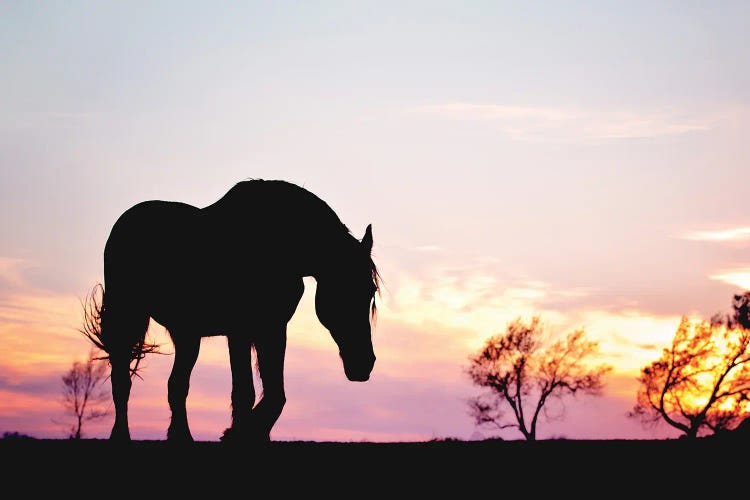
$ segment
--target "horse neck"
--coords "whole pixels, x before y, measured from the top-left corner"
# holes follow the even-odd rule
[[[358,242],[329,206],[316,196],[297,186],[281,181],[251,181],[231,190],[221,199],[202,210],[210,219],[232,222],[227,226],[233,228],[243,226],[246,214],[271,214],[275,220],[262,222],[264,232],[271,228],[271,237],[276,244],[272,251],[296,274],[318,278],[335,273],[340,263],[351,255],[352,249]],[[283,210],[272,212],[282,206]]]
[[[302,260],[304,268],[303,275],[311,276],[317,279],[324,278],[338,273],[342,262],[348,260],[354,245],[357,241],[351,234],[345,231],[331,233],[326,235],[315,232],[313,227],[313,233],[309,236],[307,248],[303,248],[303,256]]]

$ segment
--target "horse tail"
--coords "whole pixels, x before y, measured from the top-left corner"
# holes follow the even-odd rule
[[[141,360],[149,353],[158,353],[160,346],[154,343],[147,342],[146,335],[150,319],[148,314],[115,302],[110,294],[105,293],[104,285],[97,283],[90,291],[82,302],[83,312],[83,323],[79,331],[99,349],[105,353],[97,359],[106,359],[111,363],[112,357],[125,358],[129,364],[131,377],[138,374]]]
[[[93,343],[95,347],[107,353],[109,353],[102,339],[101,323],[103,308],[104,289],[102,283],[97,283],[87,294],[84,300],[81,301],[83,312],[83,319],[81,328],[78,329],[85,337]],[[104,356],[99,359],[104,359],[109,356]]]

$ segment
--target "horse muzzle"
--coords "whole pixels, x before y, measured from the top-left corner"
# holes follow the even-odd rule
[[[358,382],[364,382],[369,380],[375,361],[375,356],[371,355],[359,360],[346,362],[348,361],[342,354],[342,358],[344,366],[345,375],[349,381]]]

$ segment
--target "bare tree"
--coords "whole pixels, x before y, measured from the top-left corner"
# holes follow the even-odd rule
[[[748,291],[743,294],[737,294],[733,296],[732,309],[731,313],[726,315],[718,314],[714,315],[711,319],[711,324],[723,324],[730,328],[739,328],[750,329],[750,291]]]
[[[587,366],[584,360],[598,353],[599,343],[587,340],[583,329],[575,330],[562,340],[551,343],[545,341],[544,330],[538,317],[533,317],[528,324],[519,318],[509,324],[505,333],[490,337],[478,353],[471,357],[467,372],[475,384],[489,389],[487,395],[469,399],[470,412],[477,425],[499,429],[517,428],[529,442],[536,439],[539,418],[543,413],[548,420],[554,419],[545,406],[552,399],[562,400],[563,396],[579,393],[597,395],[602,392],[604,376],[613,368],[609,365]],[[506,417],[503,409],[507,405],[512,412],[512,417]]]
[[[750,330],[744,327],[748,318],[747,309],[749,294],[735,296],[735,314],[722,320],[721,316],[714,316],[711,321],[692,321],[683,316],[670,346],[663,349],[661,357],[643,368],[638,379],[640,383],[636,403],[627,416],[639,419],[646,425],[654,425],[664,422],[681,431],[684,437],[689,438],[735,429],[744,420],[750,416]]]
[[[74,439],[81,439],[83,432],[83,423],[90,421],[100,419],[110,415],[111,411],[103,406],[111,400],[111,395],[103,385],[108,376],[108,363],[104,360],[96,357],[92,348],[85,362],[78,361],[74,362],[72,368],[62,377],[63,387],[63,393],[62,404],[68,414],[72,415],[75,419],[75,423],[70,427],[69,438]]]

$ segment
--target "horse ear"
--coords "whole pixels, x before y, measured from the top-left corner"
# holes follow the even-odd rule
[[[363,246],[368,253],[371,252],[373,244],[372,229],[371,224],[368,224],[364,235],[361,241]]]

